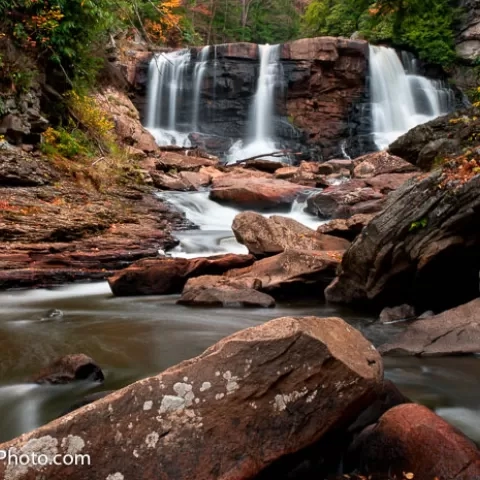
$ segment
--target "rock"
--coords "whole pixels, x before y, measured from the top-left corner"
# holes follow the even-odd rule
[[[189,279],[184,287],[181,298],[176,303],[187,305],[206,306],[218,306],[233,307],[238,305],[245,307],[262,307],[266,308],[275,306],[275,300],[270,296],[254,289],[261,287],[261,282],[249,279],[241,281],[220,276],[202,276]]]
[[[405,182],[418,175],[415,173],[391,173],[389,174],[381,174],[372,178],[365,179],[365,183],[370,187],[374,189],[375,191],[385,195],[400,188]]]
[[[295,167],[290,166],[286,167],[280,168],[275,171],[275,178],[280,179],[291,179],[298,173],[299,169],[299,167]]]
[[[67,355],[57,359],[51,364],[39,372],[32,380],[34,383],[43,384],[63,384],[70,383],[74,381],[85,380],[104,382],[104,375],[101,369],[93,359],[83,354],[75,354],[73,355]]]
[[[370,187],[362,180],[356,179],[342,184],[328,187],[320,193],[309,197],[307,201],[307,211],[324,219],[348,218],[358,213],[375,213],[381,210],[384,202],[384,195]]]
[[[47,425],[0,445],[1,449],[22,453],[34,450],[36,454],[89,454],[95,460],[94,477],[104,479],[161,478],[165,480],[196,479],[240,479],[253,478],[274,461],[309,446],[340,425],[355,417],[370,402],[382,380],[382,361],[376,350],[360,333],[338,318],[286,317],[239,332],[222,340],[199,356],[171,368],[159,375],[141,380]],[[92,480],[92,468],[76,468],[48,464],[42,467],[41,474],[50,480]],[[18,480],[29,480],[38,477],[38,471],[33,464],[17,466],[0,462],[0,478],[14,477]],[[110,435],[113,425],[117,434]]]
[[[410,399],[403,395],[392,381],[385,379],[381,388],[377,394],[376,398],[358,417],[348,428],[349,433],[359,434],[365,427],[377,423],[382,415],[395,406],[408,403],[412,403]]]
[[[267,159],[257,158],[259,159],[253,159],[247,161],[243,164],[245,168],[249,169],[251,168],[270,173],[274,173],[278,170],[289,166],[289,164],[284,162],[271,160]]]
[[[327,299],[332,302],[349,303],[364,302],[373,303],[382,308],[386,306],[407,303],[415,307],[417,311],[433,310],[440,311],[465,303],[478,296],[479,291],[480,249],[480,237],[478,227],[480,223],[480,176],[476,176],[456,186],[442,187],[448,179],[449,172],[437,171],[423,178],[412,179],[390,195],[383,211],[371,220],[344,255],[338,277],[326,291]]]
[[[157,162],[156,166],[158,170],[168,171],[172,169],[176,171],[197,171],[204,167],[214,167],[218,164],[218,160],[214,160],[206,158],[186,155],[171,151],[163,151]]]
[[[246,246],[252,255],[271,255],[283,252],[287,249],[295,249],[308,251],[313,250],[319,251],[326,250],[346,250],[350,244],[348,241],[327,235],[322,235],[292,219],[275,215],[268,218],[254,212],[242,212],[236,216],[232,225],[233,232],[238,242]]]
[[[418,319],[407,327],[406,331],[381,348],[382,354],[396,356],[402,355],[431,356],[472,354],[480,353],[480,299],[476,299],[466,304],[444,312],[438,315]]]
[[[323,285],[327,284],[335,274],[343,252],[334,251],[329,252],[285,250],[283,253],[260,260],[248,267],[228,271],[225,275],[230,278],[258,280],[261,285],[259,289],[274,296],[281,295],[307,295],[312,291],[320,293]]]
[[[480,109],[476,107],[469,107],[438,118],[414,128],[399,138],[389,146],[389,152],[402,158],[421,169],[427,171],[439,166],[443,160],[453,154],[460,155],[468,148],[476,148],[477,144],[475,135],[480,125]]]
[[[306,187],[281,180],[256,178],[248,178],[235,181],[232,185],[219,187],[214,183],[213,187],[210,192],[210,199],[224,203],[231,203],[246,208],[252,207],[257,208],[272,208],[291,205],[299,193],[306,189]]]
[[[317,228],[317,233],[325,234],[338,237],[343,238],[349,241],[352,241],[358,236],[362,230],[371,220],[375,216],[372,214],[357,214],[347,219],[336,219],[322,225]]]
[[[480,17],[480,5],[478,0],[461,0],[458,5],[462,10],[462,14],[459,18],[457,29],[458,34],[456,40],[456,51],[458,56],[464,60],[473,62],[480,56],[480,33],[479,29]]]
[[[351,458],[356,458],[352,463],[358,465],[360,470],[376,475],[388,475],[389,477],[406,478],[406,473],[413,473],[412,479],[441,479],[472,480],[480,477],[480,455],[476,446],[462,434],[424,406],[413,404],[404,404],[392,408],[383,415],[376,426],[367,428],[357,439],[353,445]]]
[[[331,159],[326,162],[323,165],[327,164],[333,167],[333,171],[334,173],[338,173],[342,171],[342,170],[346,170],[351,174],[353,173],[354,169],[355,166],[353,161],[352,160],[340,159]]]
[[[197,191],[204,187],[208,186],[210,182],[210,177],[207,173],[188,171],[182,171],[178,173],[172,174],[154,171],[150,174],[155,187],[162,190],[187,191]]]
[[[211,167],[201,167],[199,171],[201,174],[206,175],[209,177],[209,183],[210,183],[216,179],[223,176],[224,174],[223,172],[214,167],[210,166]]]
[[[96,392],[85,396],[80,400],[76,402],[64,411],[61,413],[60,417],[68,414],[86,405],[88,405],[114,392],[116,390],[105,390],[107,391]]]
[[[138,158],[144,158],[145,154],[155,152],[158,148],[153,137],[141,124],[139,112],[125,92],[119,90],[113,87],[106,87],[100,92],[96,92],[93,97],[97,104],[106,115],[113,120],[115,127],[115,132],[121,144],[125,146],[127,150],[131,152]]]
[[[163,257],[163,258],[142,260],[119,272],[108,279],[110,287],[114,295],[119,296],[152,295],[160,295],[180,293],[188,279],[196,276],[207,275],[220,275],[230,269],[249,266],[253,263],[254,257],[250,255],[225,254],[205,258],[201,257],[192,259]]]
[[[393,323],[399,321],[412,319],[416,317],[415,311],[414,307],[407,304],[404,304],[399,306],[393,307],[388,307],[384,308],[380,314],[379,320],[383,323]]]
[[[356,158],[353,162],[355,166],[353,173],[354,178],[371,178],[379,175],[392,174],[402,174],[416,172],[417,170],[412,164],[399,157],[392,155],[385,151],[379,151]]]
[[[334,166],[332,165],[327,162],[319,165],[318,169],[318,173],[319,173],[323,175],[329,175],[334,173],[335,171]]]
[[[147,158],[147,153],[143,150],[131,146],[127,146],[125,149],[126,154],[131,158],[138,161],[142,160]]]
[[[0,186],[11,187],[35,187],[49,185],[59,180],[59,174],[50,166],[50,162],[45,157],[34,158],[16,147],[11,150],[2,150],[0,157]]]
[[[319,173],[324,174],[333,173],[330,171],[327,173],[321,171],[321,167],[325,164],[321,164],[317,162],[312,162],[302,161],[299,167],[299,171],[302,172],[314,174],[319,174]]]

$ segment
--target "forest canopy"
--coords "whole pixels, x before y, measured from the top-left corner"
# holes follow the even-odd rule
[[[332,35],[349,37],[355,33],[374,43],[388,43],[401,48],[407,48],[416,52],[419,57],[427,61],[445,66],[450,65],[455,59],[454,28],[461,12],[451,0],[313,0],[309,5],[303,18],[302,27],[302,34],[306,36]]]

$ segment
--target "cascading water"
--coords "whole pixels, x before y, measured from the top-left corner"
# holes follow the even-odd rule
[[[235,241],[231,228],[234,218],[241,210],[231,207],[221,205],[209,198],[209,192],[162,192],[157,195],[172,204],[178,210],[184,213],[188,220],[198,226],[199,230],[180,231],[174,233],[181,244],[170,252],[173,256],[188,257],[210,256],[222,253],[247,253],[246,248]],[[304,212],[305,198],[298,198],[292,205],[290,212],[278,212],[277,214],[294,219],[310,228],[315,229],[324,222],[317,217]],[[264,216],[270,216],[276,213],[270,213]]]
[[[379,149],[383,149],[409,130],[420,124],[425,123],[449,112],[454,108],[453,92],[438,81],[433,81],[418,74],[415,60],[404,53],[405,68],[395,49],[370,45],[370,83],[374,136],[374,141]]]
[[[149,64],[149,75],[147,99],[147,109],[145,127],[152,133],[158,145],[172,145],[189,146],[188,135],[179,131],[177,117],[184,88],[185,71],[190,61],[190,50],[185,50],[155,55]]]
[[[274,105],[276,89],[281,78],[282,68],[279,60],[280,54],[280,45],[259,45],[260,65],[260,69],[257,88],[250,114],[250,129],[249,136],[251,142],[244,146],[244,142],[240,141],[233,145],[228,154],[227,158],[229,163],[257,155],[272,153],[277,150],[273,137],[272,127],[274,122]]]
[[[193,106],[192,131],[198,131],[198,124],[200,104],[200,95],[203,81],[207,68],[208,58],[210,51],[210,46],[206,46],[202,48],[199,57],[199,59],[195,66],[193,79],[194,83],[193,100]]]

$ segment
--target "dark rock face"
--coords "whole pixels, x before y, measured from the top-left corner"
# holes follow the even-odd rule
[[[283,74],[277,86],[274,132],[279,148],[286,148],[317,160],[343,156],[341,144],[354,156],[376,149],[369,137],[371,131],[368,101],[367,73],[368,69],[368,44],[364,41],[357,41],[328,37],[299,40],[283,45],[280,56]],[[239,43],[218,45],[210,49],[208,61],[200,95],[200,110],[202,114],[198,132],[190,134],[191,143],[222,157],[236,140],[243,139],[249,136],[250,108],[256,91],[259,68],[258,45]],[[179,128],[189,132],[192,115],[193,73],[200,49],[194,47],[191,51],[192,59],[186,70],[183,99],[178,106],[177,121]],[[137,90],[136,105],[141,112],[146,112],[146,94],[148,63],[150,59],[144,52],[139,52],[136,75],[130,74],[130,81]]]
[[[460,0],[459,5],[463,13],[461,21],[458,27],[458,33],[456,41],[456,47],[457,55],[466,60],[473,60],[479,56],[480,52],[480,0]]]
[[[450,184],[441,170],[427,176],[411,179],[395,192],[390,194],[383,210],[364,229],[344,255],[337,279],[325,291],[328,301],[344,303],[369,302],[381,307],[392,306],[407,303],[412,305],[420,312],[430,309],[440,311],[465,303],[477,297],[479,292],[480,248],[480,175],[475,176],[464,183]]]
[[[171,368],[159,375],[141,380],[67,416],[1,445],[1,449],[15,448],[18,453],[55,454],[89,454],[91,465],[75,466],[44,465],[39,473],[38,466],[10,465],[0,461],[0,477],[21,480],[36,480],[40,474],[51,480],[134,479],[195,480],[231,480],[252,479],[275,460],[298,451],[316,442],[338,426],[356,417],[373,399],[382,382],[383,370],[380,355],[361,334],[340,319],[311,317],[293,318],[285,317],[237,333],[222,340],[199,356]]]
[[[472,354],[480,352],[480,298],[435,316],[419,319],[409,326],[405,332],[388,344],[381,346],[382,354],[394,356],[405,356],[409,355],[422,356],[430,356]]]

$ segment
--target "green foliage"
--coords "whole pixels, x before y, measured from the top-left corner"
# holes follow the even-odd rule
[[[454,26],[460,14],[460,10],[456,8],[450,0],[314,0],[307,9],[302,21],[302,32],[307,35],[333,35],[350,37],[354,32],[358,32],[371,42],[388,42],[395,46],[414,50],[421,59],[444,66],[450,65],[456,59],[454,40]]]
[[[422,218],[422,219],[418,221],[412,222],[409,228],[409,232],[414,232],[424,228],[427,226],[428,222],[427,218]]]
[[[57,129],[49,128],[43,135],[44,141],[41,146],[42,152],[49,156],[60,156],[69,159],[74,159],[80,156],[93,156],[95,152],[91,142],[87,135],[80,130],[75,128],[67,129],[61,127]]]

